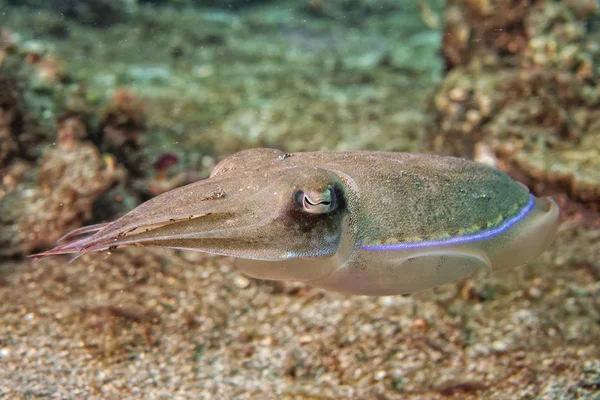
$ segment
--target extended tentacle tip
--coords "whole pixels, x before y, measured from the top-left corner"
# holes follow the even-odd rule
[[[102,229],[108,225],[108,223],[103,223],[87,226],[72,230],[61,237],[57,240],[57,244],[74,238],[80,236],[85,235],[89,235],[88,237],[92,236]]]
[[[25,256],[30,259],[31,259],[32,262],[36,262],[41,259],[56,254],[50,251],[46,251],[46,252],[37,253]]]
[[[74,261],[80,257],[85,253],[83,252],[79,252],[81,253],[74,255],[76,256],[71,257],[71,259],[67,262],[70,264]]]
[[[33,254],[28,256],[28,258],[32,258],[33,261],[37,261],[39,259],[51,256],[65,254],[83,253],[85,250],[83,247],[83,239],[74,241],[60,245],[48,250],[38,253]]]

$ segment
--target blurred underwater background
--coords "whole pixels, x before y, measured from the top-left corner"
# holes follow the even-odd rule
[[[0,0],[0,398],[15,399],[439,399],[600,399],[600,3],[591,0]],[[298,283],[261,281],[238,274],[232,258],[153,248],[122,248],[109,255],[92,252],[68,264],[68,257],[53,257],[33,263],[25,256],[50,248],[64,234],[83,225],[111,220],[159,193],[208,177],[214,165],[229,154],[252,147],[274,147],[287,152],[329,150],[371,150],[433,153],[471,158],[500,169],[526,185],[538,196],[553,196],[561,206],[563,223],[554,245],[534,262],[517,270],[484,274],[409,297],[363,297],[328,292]]]

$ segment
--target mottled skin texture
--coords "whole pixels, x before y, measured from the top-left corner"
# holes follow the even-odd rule
[[[424,240],[448,238],[460,234],[469,234],[498,225],[527,204],[530,195],[526,189],[501,172],[464,159],[411,153],[358,152],[320,153],[300,153],[283,161],[287,166],[302,165],[324,168],[348,175],[354,180],[360,194],[360,238],[362,245],[404,242],[416,242]]]
[[[241,271],[258,278],[302,281],[332,290],[375,295],[400,294],[422,290],[469,275],[479,268],[515,266],[526,263],[541,253],[553,240],[558,223],[558,207],[549,199],[534,199],[524,187],[497,170],[463,159],[418,154],[369,152],[324,152],[287,154],[275,149],[253,149],[234,154],[217,165],[209,179],[175,189],[148,201],[116,221],[76,231],[64,239],[89,234],[37,256],[107,250],[126,245],[147,245],[194,250],[238,257]],[[393,247],[402,244],[421,246],[399,250]]]

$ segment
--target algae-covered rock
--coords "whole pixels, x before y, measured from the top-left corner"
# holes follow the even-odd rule
[[[485,154],[487,160],[531,186],[537,193],[558,195],[568,213],[577,214],[600,211],[600,86],[596,85],[600,77],[600,28],[597,9],[589,1],[587,8],[576,2],[523,2],[491,1],[450,1],[446,13],[444,51],[448,72],[434,99],[435,124],[427,132],[426,148],[439,153],[480,158]],[[588,218],[586,223],[599,224],[600,218]],[[566,205],[571,201],[581,205],[584,209]]]
[[[55,147],[47,149],[41,159],[37,186],[13,191],[0,199],[1,228],[0,241],[0,256],[19,254],[30,254],[33,250],[44,248],[53,244],[65,233],[79,227],[92,216],[92,203],[101,195],[125,176],[124,170],[116,166],[111,158],[103,158],[96,147],[89,143],[67,142]]]
[[[66,73],[65,63],[50,51],[49,46],[33,41],[15,40],[18,36],[0,28],[0,138],[0,256],[22,255],[51,245],[65,233],[90,221],[92,217],[110,219],[121,209],[118,205],[125,204],[129,210],[140,201],[133,189],[124,191],[127,197],[114,192],[111,204],[106,197],[109,190],[119,183],[124,183],[127,176],[140,176],[145,169],[141,152],[141,136],[145,129],[145,114],[141,101],[129,91],[118,90],[103,99],[94,99],[88,95],[85,83],[76,81]]]
[[[0,92],[3,98],[0,101],[0,167],[2,167],[9,163],[9,162],[19,150],[19,127],[21,123],[21,115],[19,111],[15,106],[16,100],[11,87],[11,81],[0,81]]]
[[[27,112],[22,90],[14,76],[0,72],[0,173],[2,173],[2,169],[10,164],[15,158],[28,159],[34,159],[40,151],[36,144],[45,137],[39,128],[37,120],[35,117]]]
[[[139,176],[143,174],[147,166],[140,151],[142,144],[142,134],[146,128],[146,114],[144,105],[139,97],[127,90],[117,90],[112,97],[101,113],[101,118],[98,129],[97,138],[101,150],[115,155],[118,161],[124,164],[127,169],[135,175]]]

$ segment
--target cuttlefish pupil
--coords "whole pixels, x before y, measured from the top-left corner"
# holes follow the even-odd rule
[[[299,190],[295,193],[294,198],[297,205],[307,212],[313,214],[322,214],[330,212],[336,208],[335,193],[332,188],[328,187],[322,192],[307,191]]]
[[[34,257],[73,253],[78,256],[93,251],[112,251],[119,247],[138,245],[198,251],[235,257],[240,271],[257,278],[280,280],[295,280],[326,289],[356,294],[379,295],[405,294],[420,291],[472,275],[477,269],[494,270],[526,264],[543,252],[553,242],[559,223],[559,206],[550,198],[537,198],[525,187],[498,170],[465,159],[418,154],[362,151],[352,152],[321,152],[288,154],[274,149],[251,149],[234,154],[219,163],[209,178],[162,194],[142,204],[114,222],[81,228],[70,233],[63,238],[67,242]]]

